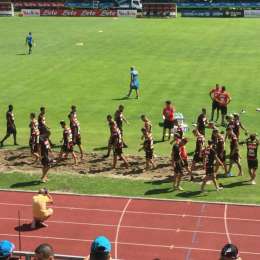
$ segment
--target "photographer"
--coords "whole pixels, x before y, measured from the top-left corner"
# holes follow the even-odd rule
[[[53,203],[53,200],[49,192],[46,188],[42,188],[44,189],[40,189],[37,195],[33,196],[33,202],[32,206],[33,210],[33,220],[31,226],[32,229],[36,229],[35,228],[40,226],[47,227],[48,225],[44,223],[49,217],[53,215],[53,209],[49,208],[47,208],[47,203]]]

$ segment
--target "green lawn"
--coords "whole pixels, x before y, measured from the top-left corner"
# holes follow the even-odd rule
[[[0,77],[0,136],[5,134],[5,118],[4,114],[9,103],[14,104],[18,131],[18,140],[21,145],[27,145],[29,136],[28,122],[29,112],[38,112],[40,106],[47,106],[47,122],[52,131],[52,138],[56,144],[61,138],[61,130],[58,123],[61,119],[66,119],[71,104],[77,104],[83,140],[85,149],[89,152],[107,145],[108,131],[105,118],[108,113],[113,113],[119,104],[125,104],[125,114],[131,124],[125,127],[125,138],[129,146],[125,153],[136,154],[139,146],[141,122],[138,117],[145,112],[152,121],[155,140],[161,139],[161,128],[157,125],[161,120],[161,111],[165,100],[169,99],[173,100],[178,111],[182,112],[190,125],[203,107],[210,109],[208,91],[216,82],[225,85],[230,92],[233,99],[229,110],[233,112],[244,109],[248,112],[241,117],[250,131],[258,131],[260,124],[259,115],[254,110],[259,106],[260,86],[260,36],[259,31],[260,19],[181,19],[135,19],[121,18],[116,20],[111,18],[16,18],[1,18],[0,65],[1,70]],[[119,100],[128,92],[129,78],[129,69],[130,65],[135,65],[140,73],[141,87],[141,99]],[[25,36],[31,30],[37,45],[31,56],[25,55]],[[171,148],[168,142],[155,145],[155,154],[169,155]],[[257,201],[251,187],[238,188],[242,197],[252,201]],[[149,186],[139,182],[133,182],[141,184],[137,190],[127,189],[128,195],[142,195]],[[121,187],[128,185],[128,181],[111,180],[111,184],[119,182]],[[229,198],[229,193],[225,191],[225,200],[239,200],[239,197]],[[90,190],[82,188],[82,192],[99,193],[99,190]],[[121,194],[120,190],[111,188],[111,193]],[[192,140],[187,148],[193,149],[194,144]],[[157,196],[173,196],[170,194],[163,193]],[[75,46],[79,42],[83,42],[85,46]],[[8,183],[4,184],[2,176],[1,185],[8,187]]]

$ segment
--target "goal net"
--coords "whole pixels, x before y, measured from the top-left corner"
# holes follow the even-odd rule
[[[0,0],[0,16],[14,16],[14,7],[12,3],[10,2],[1,2]]]

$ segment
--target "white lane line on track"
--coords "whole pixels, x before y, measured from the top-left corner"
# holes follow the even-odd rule
[[[171,249],[171,245],[150,244],[135,243],[127,242],[126,242],[118,242],[118,245],[136,246],[145,247],[153,247],[162,248]],[[35,238],[44,239],[63,240],[73,241],[84,242],[91,242],[94,240],[80,239],[63,238],[44,236],[36,236],[24,235],[23,238]],[[198,247],[190,247],[174,246],[174,249],[180,249],[187,250],[190,248],[193,250],[201,251],[218,252],[219,252],[219,249],[202,248]],[[260,252],[240,251],[241,254],[260,255]],[[18,234],[0,234],[0,236],[11,237],[18,237]],[[113,244],[116,242],[110,242]]]
[[[133,214],[153,215],[164,216],[171,216],[184,217],[199,218],[212,219],[216,219],[223,220],[223,216],[221,217],[216,216],[192,215],[188,214],[182,215],[184,214],[166,213],[149,212],[135,211],[126,211],[126,213]],[[73,210],[91,211],[106,212],[122,213],[122,211],[120,210],[106,209],[86,208],[68,207],[52,206],[52,208],[60,209]],[[254,222],[260,222],[260,219],[254,219],[240,218],[230,217],[226,219],[229,220],[243,221]],[[1,203],[0,201],[0,205],[13,206],[31,207],[31,205],[27,204],[19,204]]]
[[[118,240],[120,229],[122,222],[123,219],[127,209],[132,200],[133,199],[128,199],[123,210],[118,223],[116,232],[115,243],[115,257],[117,260],[118,256]]]
[[[182,232],[193,233],[195,232],[203,234],[221,235],[226,236],[226,232],[206,231],[191,230],[187,229],[173,228],[164,228],[139,226],[135,226],[121,225],[121,228],[132,229],[141,229],[159,231],[165,231],[178,232],[176,233]],[[94,223],[82,222],[59,221],[57,221],[59,220],[48,220],[47,223],[51,223],[60,224],[64,225],[65,224],[93,226],[110,227],[117,227],[117,225],[115,224]],[[251,237],[260,238],[260,235],[252,234],[234,233],[230,233],[230,235],[236,236]],[[0,220],[5,220],[18,222],[16,218],[0,218]],[[24,218],[20,221],[25,221],[29,223],[32,219],[24,219]]]
[[[224,218],[225,230],[228,241],[228,243],[232,243],[231,242],[230,234],[228,229],[227,216],[228,206],[229,205],[225,204],[224,213]]]

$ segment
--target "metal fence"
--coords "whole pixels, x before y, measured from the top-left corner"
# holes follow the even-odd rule
[[[18,257],[21,259],[26,260],[32,260],[35,255],[36,254],[32,252],[20,251],[15,251],[13,254],[13,256]],[[65,255],[55,254],[55,259],[62,260],[84,260],[85,258],[86,257],[79,256],[75,256]]]

